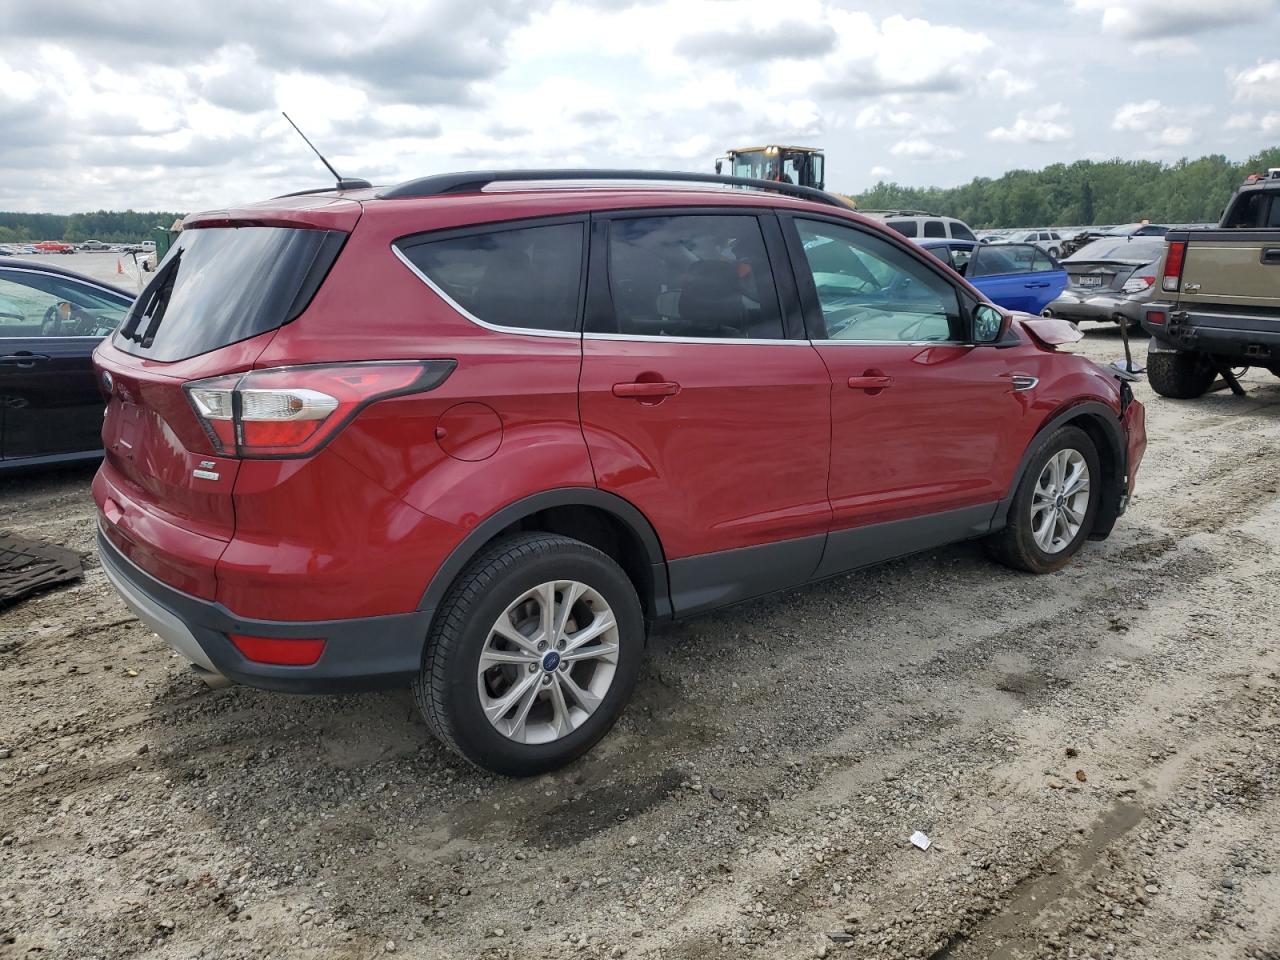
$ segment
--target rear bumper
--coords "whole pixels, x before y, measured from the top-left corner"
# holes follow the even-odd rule
[[[1167,321],[1163,324],[1150,324],[1143,313],[1142,326],[1166,346],[1182,351],[1192,351],[1263,366],[1280,365],[1280,315],[1274,315],[1219,311],[1197,311],[1180,309],[1168,303],[1155,303],[1148,308],[1166,311]]]
[[[340,692],[407,685],[419,669],[431,612],[326,621],[268,621],[239,618],[220,604],[169,587],[130,561],[106,538],[100,526],[97,536],[99,555],[105,572],[128,607],[172,648],[194,664],[245,685],[289,692]],[[309,666],[282,666],[256,663],[245,658],[227,637],[230,633],[269,638],[324,638],[325,648],[317,663]]]
[[[1088,296],[1083,296],[1071,291],[1067,291],[1049,305],[1048,309],[1056,316],[1076,321],[1114,322],[1119,315],[1132,322],[1137,322],[1140,318],[1141,309],[1145,301],[1131,299],[1126,297],[1100,294]]]

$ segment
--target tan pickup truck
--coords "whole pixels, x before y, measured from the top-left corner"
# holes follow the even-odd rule
[[[1235,193],[1217,229],[1171,231],[1167,234],[1164,258],[1159,269],[1159,292],[1143,310],[1142,325],[1151,335],[1148,358],[1148,378],[1154,390],[1163,396],[1186,399],[1203,395],[1220,374],[1239,393],[1231,368],[1261,366],[1280,376],[1280,168],[1273,168],[1264,175],[1251,176]]]

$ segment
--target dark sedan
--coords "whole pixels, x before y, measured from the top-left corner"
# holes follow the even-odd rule
[[[91,354],[102,338],[120,325],[134,298],[126,291],[56,267],[8,259],[0,265],[0,470],[92,459],[101,456],[101,428],[104,403],[91,365]]]

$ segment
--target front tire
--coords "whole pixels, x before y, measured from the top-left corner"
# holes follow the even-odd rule
[[[1177,399],[1195,399],[1207,392],[1215,378],[1215,371],[1205,358],[1197,354],[1186,352],[1172,353],[1154,353],[1149,356],[1147,371],[1148,380],[1155,392],[1162,396]]]
[[[1083,545],[1093,527],[1102,488],[1101,464],[1094,442],[1082,429],[1070,425],[1059,428],[1040,441],[1028,463],[1011,504],[1006,527],[988,539],[987,546],[994,559],[1011,568],[1037,574],[1050,573],[1066,566]]]
[[[531,776],[563,766],[590,750],[611,728],[631,695],[643,655],[645,622],[636,589],[614,560],[585,543],[554,534],[530,533],[504,538],[481,551],[452,584],[433,622],[421,671],[413,686],[415,698],[431,731],[448,747],[478,767],[506,776]]]

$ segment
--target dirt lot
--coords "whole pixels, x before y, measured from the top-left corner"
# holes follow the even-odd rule
[[[1135,504],[1107,543],[1092,544],[1065,573],[1037,579],[992,566],[968,543],[663,630],[624,720],[591,756],[558,774],[516,783],[478,774],[430,740],[406,692],[346,698],[289,697],[246,689],[207,691],[115,598],[92,559],[84,583],[0,613],[0,958],[362,957],[886,957],[976,958],[1087,957],[1280,957],[1280,380],[1251,371],[1246,400],[1220,393],[1191,404],[1157,399],[1143,383],[1152,441]],[[91,552],[89,471],[0,482],[0,526]],[[1120,351],[1114,330],[1089,335],[1084,352],[1109,361]],[[933,838],[927,853],[908,844],[914,829]]]

